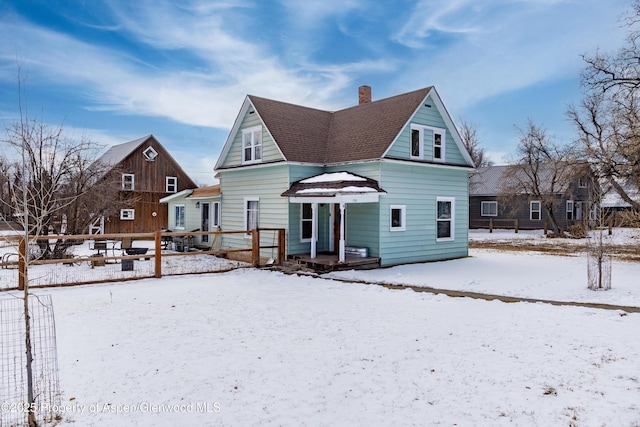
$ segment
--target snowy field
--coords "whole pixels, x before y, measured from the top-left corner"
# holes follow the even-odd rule
[[[640,313],[545,304],[492,302],[331,280],[330,275],[374,282],[382,281],[572,301],[592,301],[640,307],[640,263],[613,261],[613,290],[598,292],[586,291],[585,258],[475,249],[467,259],[367,271],[334,273],[319,278],[248,269],[217,274],[171,277],[77,287],[35,290],[53,296],[56,320],[62,401],[66,406],[61,425],[106,426],[367,425],[548,426],[640,426]]]

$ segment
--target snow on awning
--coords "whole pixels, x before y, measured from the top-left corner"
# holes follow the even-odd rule
[[[324,203],[361,203],[378,202],[380,193],[386,193],[383,189],[379,188],[378,181],[347,172],[334,172],[321,174],[294,182],[289,189],[281,195],[289,198],[291,203],[307,203],[311,202]]]

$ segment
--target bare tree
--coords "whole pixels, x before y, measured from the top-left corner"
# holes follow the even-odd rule
[[[640,210],[640,111],[640,44],[640,31],[637,26],[640,21],[640,1],[636,1],[624,22],[629,29],[625,45],[616,52],[610,53],[597,51],[594,55],[583,55],[586,67],[582,74],[582,85],[586,93],[579,107],[571,106],[568,111],[568,116],[576,127],[583,150],[582,155],[592,166],[598,177],[606,180],[619,196],[636,210]]]
[[[507,168],[503,176],[508,183],[503,188],[503,198],[507,196],[515,198],[525,195],[540,202],[542,208],[547,215],[553,228],[559,235],[563,234],[556,218],[555,208],[558,195],[565,191],[569,183],[575,178],[576,170],[571,160],[569,147],[558,144],[549,137],[546,130],[529,120],[526,129],[518,129],[521,135],[517,150],[518,158],[514,163]]]
[[[477,126],[474,124],[464,120],[460,120],[458,128],[463,144],[473,161],[476,168],[492,165],[492,162],[486,157],[484,148],[480,147],[480,140],[478,135]]]

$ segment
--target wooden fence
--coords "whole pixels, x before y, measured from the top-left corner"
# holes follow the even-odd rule
[[[18,290],[24,289],[27,266],[29,267],[30,287],[34,277],[38,279],[37,286],[60,286],[74,284],[96,283],[152,277],[159,278],[164,275],[185,274],[200,272],[226,271],[243,266],[263,266],[268,258],[260,255],[270,249],[275,256],[268,259],[271,263],[280,265],[285,259],[285,229],[265,228],[249,231],[169,232],[86,235],[63,235],[29,236],[28,245],[23,236],[3,236],[4,241],[17,248],[16,252],[6,252],[0,259],[0,269],[17,271]],[[224,235],[242,235],[247,247],[225,247],[221,242]],[[111,266],[108,273],[95,272],[96,267]],[[31,273],[31,268],[42,268],[38,266],[50,266],[49,270]],[[260,243],[266,234],[272,236],[270,245]],[[71,267],[76,265],[84,267],[80,269],[60,269],[61,265]],[[85,254],[79,254],[77,248],[83,248]],[[134,272],[134,261],[138,267]],[[191,264],[188,257],[194,257]],[[207,240],[205,245],[201,240]]]

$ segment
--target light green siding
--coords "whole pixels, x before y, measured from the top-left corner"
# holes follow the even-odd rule
[[[165,227],[174,232],[199,230],[201,227],[201,217],[202,213],[201,208],[196,204],[209,203],[210,205],[210,214],[209,223],[213,224],[212,220],[213,210],[213,203],[222,201],[220,197],[213,197],[205,199],[193,199],[185,198],[188,196],[181,196],[170,200],[168,203],[168,223]],[[185,205],[185,226],[182,228],[175,228],[175,205]],[[201,243],[202,236],[198,236],[197,243]],[[214,231],[213,225],[211,226],[209,231]]]
[[[383,163],[381,169],[382,175],[380,186],[388,192],[380,198],[380,254],[382,265],[463,257],[468,255],[468,174],[467,170],[451,169],[415,164]],[[438,197],[451,197],[455,198],[454,227],[454,241],[436,241],[436,201]],[[406,205],[406,224],[405,231],[390,231],[390,205]]]
[[[353,164],[331,166],[326,168],[326,172],[332,173],[333,172],[346,171],[369,178],[375,180],[379,180],[380,176],[380,162],[376,161],[372,162],[369,162]]]
[[[310,242],[301,242],[301,225],[300,221],[301,215],[301,208],[299,203],[290,203],[288,211],[289,217],[289,225],[287,233],[288,254],[295,254],[310,253]],[[320,174],[324,172],[324,167],[308,165],[290,165],[289,178],[290,184],[296,181]],[[327,207],[320,207],[318,213],[319,222],[318,223],[318,230],[319,236],[317,250],[319,251],[328,250],[328,244],[323,243],[328,237],[326,234],[327,225],[326,224],[328,212]],[[288,203],[288,198],[284,198]]]
[[[242,130],[251,127],[258,126],[262,126],[262,162],[271,162],[284,160],[280,152],[266,128],[256,113],[250,114],[254,110],[251,108],[244,117],[229,149],[229,151],[222,165],[223,168],[242,165]]]
[[[411,124],[415,124],[437,128],[446,129],[445,142],[445,163],[450,164],[463,165],[467,164],[453,137],[452,131],[448,129],[442,116],[436,107],[436,104],[430,96],[426,100],[411,119],[409,124],[402,130],[397,139],[388,150],[386,156],[391,158],[410,159]],[[423,149],[423,161],[428,162],[433,161],[433,133],[429,130],[425,130],[425,143]],[[432,106],[427,108],[425,104]]]
[[[269,166],[246,168],[221,171],[220,181],[223,189],[221,219],[221,231],[238,231],[247,229],[244,223],[245,215],[245,198],[250,197],[259,199],[259,228],[288,228],[288,200],[280,195],[289,188],[288,165],[282,164]],[[241,235],[223,235],[222,248],[243,248],[250,247],[250,239],[246,239]]]

